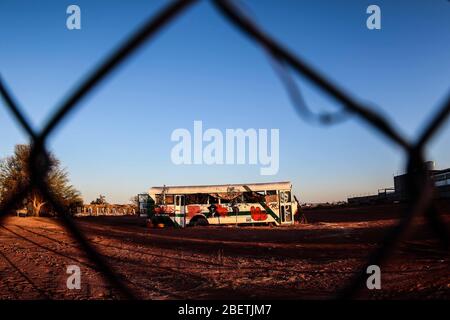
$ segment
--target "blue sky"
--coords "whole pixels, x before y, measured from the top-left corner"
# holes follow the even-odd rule
[[[375,192],[379,188],[393,186],[392,176],[403,169],[404,158],[399,149],[355,117],[332,127],[323,127],[305,122],[297,116],[284,89],[275,75],[264,53],[219,15],[208,1],[200,1],[138,51],[83,101],[79,109],[51,136],[50,147],[68,169],[73,183],[83,194],[85,201],[90,201],[101,192],[112,202],[126,202],[133,195],[155,185],[229,183],[292,180],[296,193],[302,201],[326,201],[341,200],[351,195]],[[268,32],[355,97],[384,113],[411,139],[417,134],[448,93],[450,81],[450,2],[445,0],[425,1],[293,1],[244,1],[248,11]],[[0,5],[0,72],[36,128],[40,128],[58,103],[104,57],[142,23],[169,1],[39,1],[1,0]],[[280,128],[280,170],[276,176],[260,176],[258,165],[175,166],[171,161],[170,152],[174,144],[169,138],[175,128],[193,129],[193,120],[202,120],[204,128]],[[27,141],[3,106],[0,110],[0,158],[11,154],[15,144]],[[435,160],[438,168],[450,167],[450,124],[436,136],[428,149],[429,159]],[[299,77],[298,82],[308,104],[316,111],[335,110],[340,107]],[[75,3],[81,7],[82,30],[66,30],[66,7]],[[381,7],[382,29],[374,31],[366,29],[366,9],[372,3]]]

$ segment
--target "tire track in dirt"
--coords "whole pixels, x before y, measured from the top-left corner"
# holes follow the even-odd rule
[[[34,281],[32,279],[36,280],[36,268],[30,267],[35,259],[30,259],[30,256],[23,255],[29,248],[26,246],[21,246],[17,241],[17,237],[11,236],[9,232],[3,228],[3,230],[0,229],[1,243],[2,248],[0,253],[3,258],[14,271],[11,273],[4,273],[8,276],[3,279],[1,284],[14,289],[10,290],[19,298],[24,298],[25,293],[25,298],[42,299],[48,299],[52,297],[52,295],[48,290],[44,290]],[[30,296],[31,291],[32,292],[38,293],[36,294]],[[7,294],[2,289],[1,294]],[[9,285],[11,281],[13,285]],[[20,277],[16,278],[18,274]]]
[[[207,275],[199,277],[197,272],[193,274],[192,271],[195,271],[193,267],[189,265],[189,272],[184,271],[180,272],[179,270],[173,269],[170,265],[162,266],[158,262],[158,269],[165,273],[156,275],[162,281],[166,282],[173,283],[173,272],[179,277],[175,280],[177,288],[182,284],[184,288],[188,290],[190,293],[189,297],[191,297],[194,290],[198,296],[204,296],[203,289],[208,289],[208,291],[212,291],[211,286],[205,286],[205,278],[211,277],[210,272],[211,274],[211,266],[219,266],[220,269],[215,277],[220,279],[215,284],[216,287],[218,285],[222,287],[220,290],[216,290],[219,295],[220,291],[227,290],[227,288],[223,288],[226,281],[223,276],[223,273],[232,270],[237,270],[241,271],[245,270],[248,272],[254,272],[256,266],[250,267],[244,267],[236,269],[236,266],[229,266],[223,265],[216,263],[211,262],[209,268],[207,268]],[[179,254],[177,257],[171,257],[166,255],[162,256],[158,255],[150,254],[146,252],[134,250],[131,250],[132,254],[138,254],[141,259],[145,256],[156,256],[159,258],[170,260],[180,260],[180,263],[189,263],[191,264],[197,262],[197,261],[190,259],[184,260],[179,258]],[[103,245],[109,248],[116,250],[124,251],[128,253],[130,252],[129,248],[119,247],[111,245],[104,244],[99,241],[94,241],[90,240],[97,245]],[[61,242],[65,245],[72,245],[62,241],[19,226],[17,227],[21,228],[26,231],[34,233],[40,236],[53,241]],[[299,273],[299,270],[284,270],[280,268],[276,270],[269,270],[265,269],[273,273],[279,272],[286,277],[286,273],[297,274]],[[184,283],[188,278],[190,283],[194,277],[200,280],[200,284],[193,287],[188,284]],[[108,251],[108,257],[112,258],[116,258],[115,262],[130,263],[130,261],[123,259],[120,254],[119,257],[113,256],[112,257]],[[51,230],[50,232],[54,234],[60,235],[60,236],[65,234],[62,232]],[[317,271],[309,271],[310,274],[323,274],[323,272]],[[48,229],[42,228],[37,228],[40,230],[45,231]],[[155,266],[154,259],[149,261]],[[171,288],[172,297],[174,293],[173,288]],[[142,273],[142,269],[137,269],[137,271]],[[210,278],[207,282],[211,284],[212,282]],[[155,277],[155,275],[151,273],[150,277]],[[203,264],[207,261],[202,261],[199,263]],[[168,270],[172,275],[167,275]],[[181,279],[179,278],[180,273],[182,275]],[[235,288],[234,290],[234,294],[237,293]],[[175,296],[175,298],[179,298],[181,296]],[[109,242],[108,240],[104,240],[105,242]],[[187,295],[183,291],[185,297]],[[125,244],[121,243],[122,247]],[[145,275],[149,273],[144,272]],[[229,287],[233,287],[230,284]],[[177,290],[180,291],[179,287]],[[145,259],[147,262],[149,260]],[[129,265],[127,268],[129,269]],[[203,271],[205,270],[203,267]],[[278,275],[274,275],[275,277]],[[266,264],[267,267],[267,261]]]
[[[14,270],[13,273],[18,273],[21,278],[25,280],[25,282],[17,279],[17,277],[13,277],[10,273],[5,270],[1,271],[8,274],[8,279],[2,278],[2,284],[6,284],[8,288],[8,292],[12,292],[14,299],[20,299],[22,290],[23,290],[22,285],[25,284],[29,285],[32,289],[39,293],[40,297],[45,299],[49,299],[50,297],[45,290],[41,290],[26,274],[26,273],[17,266],[13,261],[9,259],[7,255],[0,250],[0,256],[9,264],[10,268]],[[12,281],[13,285],[9,285]],[[2,291],[2,295],[6,293]]]
[[[104,237],[122,239],[127,235],[131,238],[136,245],[149,245],[166,250],[178,247],[182,250],[194,252],[201,254],[210,255],[219,248],[228,256],[243,257],[252,259],[262,257],[271,257],[291,260],[295,259],[301,262],[312,261],[323,264],[342,261],[344,259],[357,259],[363,261],[366,259],[368,251],[376,247],[376,244],[358,244],[308,243],[301,244],[297,243],[258,242],[260,241],[251,242],[247,241],[225,240],[209,239],[188,237],[182,234],[178,236],[150,233],[135,230],[131,231],[121,230],[114,228],[116,230],[106,230],[102,228],[90,225],[85,228],[88,233],[95,233]]]
[[[178,298],[178,299],[184,297],[176,293],[173,288],[169,288],[170,290],[165,289],[165,290],[156,288],[153,282],[146,285],[141,283],[137,283],[128,278],[130,271],[132,274],[138,272],[142,273],[142,269],[138,268],[133,268],[136,263],[140,259],[124,259],[120,254],[116,254],[110,251],[108,251],[105,257],[113,260],[117,263],[125,264],[129,265],[126,268],[128,272],[126,279],[128,282],[135,286],[147,290],[146,294],[148,295],[148,290],[158,291],[159,294],[165,297]],[[167,283],[167,273],[170,273],[172,277],[176,277],[175,281],[179,284],[184,283],[190,289],[199,289],[206,280],[202,277],[190,274],[186,274],[168,267],[150,266],[154,269],[158,269],[166,273],[159,276],[161,278]],[[64,247],[70,247],[77,248],[77,246],[62,240],[56,239],[40,233],[33,231],[21,226],[14,226],[26,232],[30,233],[36,236],[41,237],[54,242],[60,244]],[[46,248],[52,252],[66,257],[68,254],[63,254],[56,249],[50,248],[47,245]],[[130,251],[129,249],[117,247],[118,246],[107,246],[114,250]],[[148,276],[149,278],[154,279],[158,276],[144,271],[144,275]],[[86,267],[94,268],[94,266],[85,263]],[[97,245],[103,245],[97,241],[91,242]],[[187,282],[192,282],[192,280],[197,280],[191,285],[185,283]],[[141,253],[139,258],[145,255],[145,253]],[[154,262],[146,260],[146,262],[150,262],[154,264]],[[36,243],[38,242],[34,241],[32,242]],[[102,252],[103,255],[106,252]]]
[[[2,232],[11,234],[10,240],[2,244],[4,251],[8,250],[13,252],[14,259],[13,263],[21,270],[30,270],[28,278],[34,280],[35,287],[42,291],[46,292],[48,298],[58,298],[62,297],[69,298],[75,298],[79,297],[78,290],[68,290],[66,286],[66,272],[67,260],[82,264],[83,262],[66,255],[58,254],[57,250],[44,246],[14,231],[9,224],[8,227],[2,226]]]
[[[281,267],[277,269],[272,267],[274,270],[270,271],[270,272],[274,273],[279,272],[279,274],[274,274],[273,277],[281,278],[285,278],[292,279],[295,274],[297,278],[302,274],[309,273],[311,277],[311,275],[318,275],[322,276],[326,274],[335,275],[339,273],[346,275],[354,273],[352,271],[348,272],[349,271],[338,272],[337,273],[335,269],[327,271],[324,270],[323,265],[320,271],[315,270],[311,271],[306,270],[304,271],[297,269],[296,271],[295,269],[289,270],[285,268],[283,270]],[[214,263],[214,265],[223,267],[217,272],[216,277],[219,280],[215,282],[215,286],[221,286],[223,287],[226,282],[223,275],[227,268],[220,264]],[[259,269],[255,264],[251,267],[242,267],[237,269],[242,272],[243,270],[247,269],[246,271],[250,273],[254,273],[254,271]],[[264,271],[268,273],[270,269],[267,269],[267,261],[263,261],[264,265],[259,268],[267,271]],[[202,289],[212,289],[210,288],[204,288],[204,286],[198,286],[195,291],[199,292],[200,296],[204,294],[198,291]],[[256,278],[251,274],[249,280],[256,285],[255,281],[256,281],[260,278]],[[188,274],[183,273],[183,276],[191,279],[194,275],[192,273]],[[165,272],[171,269],[173,272],[173,269],[169,267],[159,267]],[[162,256],[163,258],[170,259],[178,259],[175,257]],[[236,270],[236,266],[229,266],[229,269],[233,269]],[[126,248],[119,248],[117,249],[121,250],[130,251]],[[96,244],[100,244],[97,240],[92,242]],[[38,234],[49,239],[50,237],[44,235]],[[145,255],[145,252],[139,252],[140,255]],[[229,281],[231,282],[235,281],[235,278],[233,278]],[[189,271],[192,271],[193,267],[189,267]],[[55,231],[55,233],[63,234],[61,232]],[[181,281],[177,281],[178,287]],[[233,287],[232,283],[228,287]],[[172,279],[163,279],[166,281]],[[47,229],[41,228],[42,231]],[[292,275],[287,275],[288,272]],[[244,273],[244,278],[247,277]],[[111,247],[116,248],[118,247],[114,246]],[[51,238],[50,240],[56,240]],[[30,232],[34,231],[28,230]],[[63,243],[69,245],[71,244]],[[202,279],[203,283],[205,281]],[[301,279],[304,280],[304,277]]]
[[[265,270],[275,273],[279,272],[278,274],[274,274],[273,277],[277,277],[281,278],[285,277],[292,278],[293,273],[300,276],[303,283],[307,282],[309,283],[308,287],[313,290],[321,287],[323,285],[317,284],[317,276],[320,276],[325,279],[326,277],[328,282],[340,283],[344,281],[343,276],[347,276],[356,273],[352,270],[342,270],[342,266],[340,266],[341,270],[339,270],[334,266],[330,265],[327,269],[322,265],[319,270],[288,269],[284,268],[285,269],[270,267],[274,270]],[[153,256],[157,256],[161,258],[172,260],[180,259],[178,257],[162,256],[136,250],[130,250],[129,248],[119,247],[113,245],[101,243],[109,240],[91,241],[97,245],[98,245],[110,248],[134,253],[139,255],[142,260],[142,255]],[[233,269],[234,266],[226,265],[221,265],[216,263],[212,263],[213,265],[222,267],[222,270],[218,273]],[[257,270],[259,268],[255,265],[251,267],[240,267],[241,271],[247,269],[247,271]],[[61,242],[61,241],[36,232],[35,233],[50,240]],[[400,271],[396,270],[391,272],[399,273],[416,272],[417,270],[408,271],[404,270]],[[117,261],[126,263],[130,263],[130,261],[124,261],[119,254],[119,258],[115,260]],[[59,231],[51,230],[52,233],[61,235],[65,233]],[[182,263],[188,263],[197,262],[196,260],[188,259]],[[166,267],[161,267],[160,265],[159,269],[163,269],[165,271],[174,269]],[[34,231],[17,226],[29,232],[34,232]],[[48,229],[42,228],[38,228],[44,232]],[[188,270],[192,271],[194,269],[191,265]],[[63,242],[64,245],[71,245],[70,243]],[[305,277],[305,274],[309,274],[311,277]],[[200,264],[204,263],[206,261],[201,261]],[[254,286],[259,286],[255,282]],[[333,292],[329,293],[330,297]],[[121,243],[122,247],[125,243]],[[188,277],[192,277],[191,273]],[[315,279],[311,275],[316,276]],[[221,278],[220,273],[218,278]],[[153,260],[150,261],[154,264]],[[339,287],[337,284],[336,289]],[[263,290],[264,288],[259,289]]]
[[[112,248],[134,253],[141,255],[145,255],[169,260],[180,261],[184,263],[191,263],[203,265],[210,267],[213,266],[220,268],[223,270],[236,270],[237,268],[241,270],[248,270],[253,271],[258,268],[258,265],[256,264],[250,267],[244,266],[238,266],[229,264],[217,263],[210,260],[196,260],[184,258],[180,258],[180,255],[175,256],[171,256],[159,254],[154,254],[146,252],[131,249],[127,248],[118,247],[113,245],[102,243],[102,241],[91,240],[92,243],[109,248]],[[333,270],[334,271],[321,271],[313,270],[281,268],[271,267],[271,269],[265,269],[266,272],[274,272],[312,274],[323,274],[330,273],[334,274],[339,273],[348,275],[357,273],[353,271],[343,271],[341,272]],[[254,259],[263,259],[261,264],[265,265],[268,263],[262,258],[258,257]],[[54,240],[44,235],[38,234],[49,239]],[[51,230],[50,232],[59,233],[61,232]],[[189,267],[190,270],[194,270],[197,268]],[[42,228],[38,228],[42,230],[47,230]],[[262,265],[260,269],[264,268]],[[26,231],[34,232],[30,230]]]
[[[375,228],[366,233],[365,229],[348,233],[346,223],[320,227],[305,233],[300,228],[289,230],[231,229],[224,228],[208,229],[162,229],[148,230],[135,219],[105,219],[79,221],[81,229],[92,243],[130,284],[142,298],[164,299],[259,298],[316,298],[320,299],[333,297],[337,289],[359,268],[364,267],[364,251],[377,245],[380,234],[379,222],[374,223]],[[422,234],[416,241],[401,249],[383,268],[383,292],[363,294],[366,298],[407,297],[449,297],[449,286],[446,281],[448,277],[448,260],[437,250],[429,251],[434,245]],[[70,236],[60,225],[57,219],[33,218],[26,219],[10,218],[8,228],[40,245],[84,262],[91,266]],[[20,267],[42,255],[43,249],[28,241],[9,239],[5,252],[14,262],[26,259]],[[20,281],[25,284],[24,290],[33,292],[38,295],[22,277],[5,262],[5,270],[13,276],[11,281]],[[70,261],[50,251],[45,251],[44,260]],[[42,279],[35,279],[28,274],[38,287],[44,288]],[[54,290],[57,298],[68,298],[68,295]],[[348,249],[340,250],[353,240],[357,239]],[[274,243],[270,250],[260,247]],[[93,279],[92,285],[98,285],[97,277]],[[93,298],[88,293],[81,298]],[[347,239],[339,239],[339,232]],[[35,250],[31,255],[25,251]],[[373,226],[371,221],[367,228]],[[0,259],[0,267],[4,260]]]
[[[109,244],[104,243],[109,240],[91,240],[91,243],[104,247],[111,248],[128,251],[128,252],[133,253],[145,255],[154,257],[167,259],[172,260],[182,260],[183,262],[190,263],[198,264],[206,266],[213,266],[234,269],[236,266],[228,266],[219,264],[214,262],[210,260],[202,260],[198,259],[196,260],[183,257],[183,258],[152,253],[139,251],[135,249],[123,248]],[[64,234],[63,232],[59,232],[54,230],[49,230],[40,227],[36,229],[39,229],[48,232],[56,234]],[[59,240],[52,239],[47,236],[37,233],[35,233],[41,236],[49,239],[50,240],[57,241]],[[34,232],[23,227],[18,226],[18,227],[27,231]],[[64,243],[67,244],[69,243]]]
[[[28,238],[17,232],[10,229],[11,228],[6,228],[7,232],[8,231],[17,237],[23,240],[33,244],[37,246],[42,249],[46,250],[54,255],[62,257],[75,262],[86,267],[87,268],[92,270],[98,272],[98,270],[96,266],[87,262],[82,261],[78,259],[68,255],[67,252],[62,253],[60,248],[51,248],[47,245],[44,245]],[[34,237],[44,237],[48,240],[52,240],[52,241],[62,245],[67,248],[70,247],[75,249],[79,252],[79,248],[75,245],[66,242],[41,235],[35,233]],[[107,286],[106,292],[108,292],[106,295],[113,296],[113,293],[111,288]],[[88,289],[87,298],[93,298],[90,295],[90,290],[91,286],[88,284],[87,289]],[[126,281],[138,287],[140,285],[130,281],[127,279],[123,279]],[[114,259],[120,262],[124,262],[119,259]],[[19,225],[14,227],[21,228]],[[27,231],[23,227],[22,230]],[[106,294],[101,294],[104,296]],[[85,274],[85,272],[82,273]]]

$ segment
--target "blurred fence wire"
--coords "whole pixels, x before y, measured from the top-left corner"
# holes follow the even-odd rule
[[[387,259],[397,243],[409,228],[413,218],[419,215],[423,215],[444,248],[449,249],[449,233],[439,214],[432,197],[434,186],[423,164],[426,145],[443,125],[450,112],[450,93],[438,111],[427,124],[422,132],[415,141],[410,142],[394,127],[386,117],[357,101],[336,84],[320,73],[265,32],[241,10],[242,6],[230,0],[211,0],[218,12],[241,32],[260,47],[270,56],[275,70],[285,87],[299,115],[307,120],[313,120],[323,124],[333,123],[351,115],[359,118],[375,131],[400,148],[405,153],[406,163],[408,204],[399,222],[384,239],[380,246],[371,253],[365,265],[380,265]],[[4,79],[0,76],[0,91],[6,106],[30,139],[32,147],[29,160],[31,176],[30,183],[22,186],[14,195],[0,202],[0,224],[5,215],[22,202],[31,188],[39,188],[49,202],[57,211],[62,223],[101,273],[105,280],[119,293],[121,298],[130,299],[138,298],[104,258],[90,243],[72,218],[69,211],[53,194],[46,181],[46,176],[49,169],[49,161],[46,145],[47,140],[57,127],[72,114],[86,96],[139,48],[165,26],[198,1],[196,0],[178,0],[170,3],[149,19],[133,34],[91,71],[81,84],[68,94],[68,98],[60,105],[41,131],[35,132],[7,86]],[[329,96],[342,106],[340,111],[329,114],[314,114],[307,107],[290,73],[295,73],[304,78],[324,94]],[[365,284],[367,275],[364,267],[336,293],[336,298],[352,298]]]

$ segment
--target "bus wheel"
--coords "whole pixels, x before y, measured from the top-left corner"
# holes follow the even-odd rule
[[[199,216],[200,217],[195,217],[190,221],[190,225],[193,226],[207,226],[209,223],[205,217]]]

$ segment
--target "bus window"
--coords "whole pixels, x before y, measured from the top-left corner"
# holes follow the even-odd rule
[[[275,190],[269,190],[266,192],[265,201],[267,203],[274,202],[278,202],[278,198],[277,191]]]
[[[208,204],[218,204],[218,200],[217,198],[210,195],[208,195]]]
[[[282,203],[291,202],[291,192],[289,191],[280,191],[280,200]]]
[[[198,194],[198,204],[207,204],[208,202],[208,195],[206,194]]]
[[[187,194],[186,197],[186,203],[187,205],[202,204],[207,204],[208,199],[208,195],[206,194]]]
[[[195,194],[187,194],[185,197],[186,204],[189,205],[196,204],[197,198]]]
[[[157,205],[161,205],[163,203],[161,194],[156,194],[155,197],[155,204]]]
[[[244,201],[248,203],[256,203],[264,201],[264,194],[261,194],[261,192],[244,192]]]
[[[174,203],[174,195],[166,195],[165,198],[165,204],[168,205],[173,205]]]

